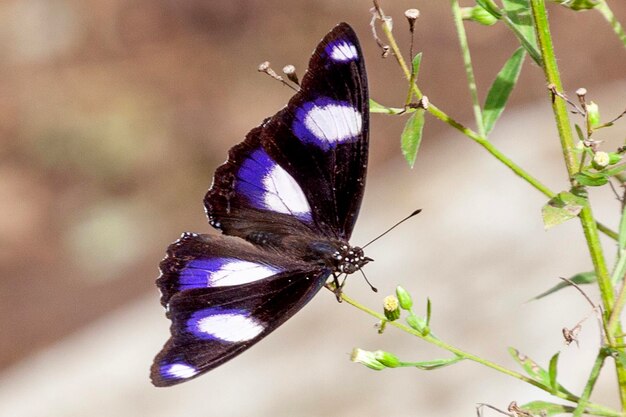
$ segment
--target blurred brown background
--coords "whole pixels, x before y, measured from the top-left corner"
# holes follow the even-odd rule
[[[391,331],[379,338],[371,328],[372,320],[323,292],[308,308],[247,355],[196,381],[167,391],[152,389],[147,378],[149,363],[167,337],[167,325],[153,284],[164,249],[184,231],[208,232],[201,201],[217,165],[248,130],[283,106],[292,92],[256,72],[257,64],[269,59],[277,70],[292,62],[301,74],[317,41],[339,20],[351,23],[359,35],[366,55],[372,98],[387,105],[399,105],[405,97],[405,84],[393,58],[383,60],[370,33],[369,1],[230,1],[4,0],[0,5],[0,387],[0,416],[197,415],[423,415],[472,415],[475,402],[489,402],[505,408],[510,400],[536,399],[540,393],[487,371],[477,381],[477,365],[461,364],[468,376],[451,369],[430,373],[408,370],[370,372],[348,362],[347,354],[354,345],[370,349],[385,347],[409,360],[446,355]],[[542,357],[563,348],[558,332],[586,315],[586,303],[570,292],[571,311],[560,313],[553,303],[522,304],[563,277],[590,268],[576,222],[544,234],[539,214],[545,199],[473,144],[433,118],[428,120],[425,140],[414,171],[409,170],[400,158],[399,137],[404,119],[374,115],[372,121],[369,184],[354,243],[364,242],[418,206],[425,213],[369,250],[376,261],[367,273],[385,295],[401,282],[421,297],[434,296],[443,334],[470,350],[493,354],[508,365],[505,347],[511,342]],[[567,91],[585,86],[608,118],[624,109],[626,63],[624,49],[598,12],[575,13],[552,4],[550,8],[556,51]],[[406,51],[409,43],[402,11],[416,6],[422,13],[417,25],[416,48],[424,53],[419,84],[433,103],[472,127],[471,107],[448,1],[383,1],[384,10],[395,19],[395,33]],[[493,133],[496,144],[558,192],[567,187],[541,71],[528,60],[504,117]],[[503,25],[488,28],[469,23],[467,27],[482,98],[496,73],[517,45]],[[574,384],[583,382],[588,370],[583,347],[572,355]],[[618,207],[604,192],[597,213],[614,226]],[[380,296],[369,293],[356,278],[348,288],[371,306],[380,303]],[[603,136],[612,146],[623,139],[623,124]],[[622,23],[626,18],[626,2],[612,1],[611,6]],[[590,323],[588,349],[592,353],[598,336]],[[612,404],[611,371],[604,400]],[[542,326],[554,319],[553,329]]]

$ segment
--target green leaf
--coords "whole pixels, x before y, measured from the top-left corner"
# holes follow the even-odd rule
[[[502,0],[505,15],[505,19],[509,27],[515,34],[522,45],[538,65],[542,66],[542,59],[537,46],[536,37],[532,23],[529,0]]]
[[[580,141],[585,141],[584,135],[583,132],[581,128],[578,124],[575,124],[575,129],[578,137]]]
[[[585,272],[577,274],[569,278],[569,280],[579,285],[589,284],[597,281],[596,277],[595,272],[591,271],[592,272]],[[557,285],[531,299],[532,300],[537,300],[543,298],[564,288],[572,286],[569,283],[562,281],[557,284]]]
[[[549,376],[550,386],[555,392],[558,388],[557,379],[557,368],[558,360],[560,352],[557,352],[551,359],[549,365]]]
[[[422,138],[422,133],[425,120],[424,113],[425,115],[425,110],[420,108],[415,111],[409,118],[405,126],[401,136],[401,146],[402,152],[410,167],[413,168],[417,155]]]
[[[430,298],[427,298],[427,309],[426,322],[426,326],[429,327],[430,323],[431,316],[432,310],[432,305]]]
[[[587,200],[576,195],[570,192],[561,192],[546,203],[542,209],[542,215],[544,226],[546,230],[578,216],[578,215],[587,202]]]
[[[610,176],[614,176],[620,173],[625,170],[626,170],[626,164],[619,164],[621,165],[617,165],[609,169],[606,169],[603,173],[610,177]]]
[[[502,12],[497,5],[493,0],[476,0],[476,3],[482,7],[491,14],[498,19],[501,19],[502,15]]]
[[[403,112],[403,109],[388,107],[381,104],[377,102],[370,98],[369,101],[369,107],[370,113],[375,113],[394,114],[398,114]]]
[[[421,52],[417,54],[416,54],[412,62],[412,80],[414,81],[417,79],[421,64],[422,54]]]
[[[516,361],[526,372],[530,377],[543,383],[547,386],[549,386],[549,376],[548,372],[537,364],[537,363],[527,356],[519,352],[517,349],[510,347],[508,350],[511,355]]]
[[[552,389],[569,395],[574,395],[555,381],[553,386],[551,382],[551,374],[526,355],[522,354],[517,349],[509,347],[509,352],[512,356],[522,367],[530,377],[545,385],[547,387]],[[553,356],[549,365],[552,367]],[[555,369],[554,377],[556,378],[556,371]]]
[[[533,415],[543,416],[550,417],[556,415],[568,413],[572,413],[575,409],[575,407],[568,406],[542,401],[534,401],[523,405],[519,407]]]
[[[497,75],[489,91],[484,104],[483,122],[487,136],[491,132],[501,114],[512,91],[519,77],[526,53],[524,49],[520,46],[507,61]]]
[[[623,352],[623,351],[616,349],[612,351],[612,355],[615,359],[617,361],[623,366],[626,366],[626,353]]]
[[[601,3],[597,0],[572,0],[570,1],[557,1],[560,5],[571,9],[577,11],[590,9],[594,8]]]
[[[623,210],[622,215],[620,220],[618,241],[620,250],[621,249],[626,249],[626,205]]]
[[[422,370],[433,370],[448,366],[456,363],[464,359],[459,356],[454,357],[446,359],[441,359],[429,361],[418,362],[406,363],[406,366],[413,366],[418,368]]]
[[[609,175],[608,172],[598,172],[584,171],[578,173],[574,175],[574,179],[582,185],[589,186],[601,186],[607,183]]]

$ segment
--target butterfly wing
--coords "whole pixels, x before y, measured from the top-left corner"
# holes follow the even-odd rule
[[[216,171],[213,185],[205,197],[205,206],[211,224],[225,233],[249,239],[251,234],[266,230],[276,234],[292,234],[296,231],[345,240],[349,239],[359,210],[363,194],[367,164],[369,115],[367,81],[363,58],[357,36],[348,24],[341,23],[325,36],[314,52],[302,81],[300,90],[292,97],[287,106],[248,134],[244,142],[231,149],[228,161]]]
[[[317,293],[330,273],[328,269],[317,267],[261,250],[246,242],[236,238],[199,235],[187,233],[169,247],[168,254],[161,264],[162,273],[157,282],[162,294],[161,302],[167,309],[167,314],[171,321],[171,337],[154,360],[151,371],[152,383],[157,386],[169,386],[191,379],[220,365],[246,350],[278,327],[293,315]]]

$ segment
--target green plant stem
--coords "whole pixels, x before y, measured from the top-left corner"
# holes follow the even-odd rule
[[[555,396],[562,399],[573,402],[578,403],[580,399],[576,396],[559,391],[556,391],[552,388],[543,384],[539,381],[490,361],[455,347],[430,334],[424,335],[416,330],[396,320],[397,321],[388,321],[387,324],[395,327],[405,332],[465,359],[478,363],[502,373],[530,384]],[[364,312],[381,321],[386,320],[385,316],[361,304],[344,293],[342,293],[342,300],[356,308]],[[617,417],[624,417],[624,415],[609,408],[604,406],[589,402],[586,406],[586,412],[590,414],[600,413]]]
[[[604,324],[608,323],[614,306],[614,293],[609,273],[602,250],[598,233],[598,229],[595,222],[590,204],[587,204],[581,211],[579,216],[596,275],[604,309]],[[539,48],[542,56],[543,68],[547,83],[554,86],[559,91],[563,91],[561,80],[552,43],[549,25],[544,0],[530,0],[531,10],[533,16]],[[579,168],[579,164],[573,151],[575,145],[567,110],[566,103],[559,99],[554,100],[550,97],[558,133],[569,178],[572,178]],[[626,369],[621,362],[616,361],[616,368],[619,385],[620,398],[623,410],[626,410]],[[615,333],[607,333],[606,337],[610,346],[616,343],[623,344],[621,340],[616,340]],[[619,320],[615,325],[616,332],[622,334]]]
[[[426,110],[433,116],[454,128],[477,143],[510,169],[517,175],[549,198],[553,198],[556,194],[546,186],[523,169],[495,147],[492,143],[469,128],[468,128],[448,115],[430,102]],[[407,80],[411,81],[411,72],[402,55],[391,29],[383,15],[379,17],[383,20],[382,28],[387,38],[390,47],[397,61]],[[598,222],[598,229],[602,231],[608,236],[616,241],[618,235],[608,227]],[[412,82],[411,87],[415,95],[419,99],[423,98],[423,94],[416,84]]]
[[[626,47],[626,34],[622,25],[617,19],[610,8],[606,0],[600,0],[599,4],[594,9],[599,11],[607,21],[624,46]]]
[[[626,279],[622,278],[620,289],[618,293],[617,300],[611,313],[607,326],[607,332],[614,334],[619,334],[616,331],[616,327],[619,323],[619,319],[622,312],[626,303]]]
[[[593,366],[589,377],[585,387],[576,408],[573,413],[571,417],[581,417],[585,411],[589,399],[604,363],[607,354],[605,349],[600,349]]]
[[[477,126],[478,134],[482,137],[486,137],[485,132],[482,112],[478,97],[477,89],[467,37],[463,22],[461,9],[458,0],[451,0],[451,8],[461,50],[467,79],[471,97],[475,120]]]

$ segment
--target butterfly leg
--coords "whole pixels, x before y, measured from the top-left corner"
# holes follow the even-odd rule
[[[341,293],[342,295],[342,289],[345,282],[345,277],[341,284],[339,283],[339,279],[338,279],[341,274],[335,273],[333,273],[333,287],[334,285],[333,292],[334,292],[338,302],[342,303]]]

